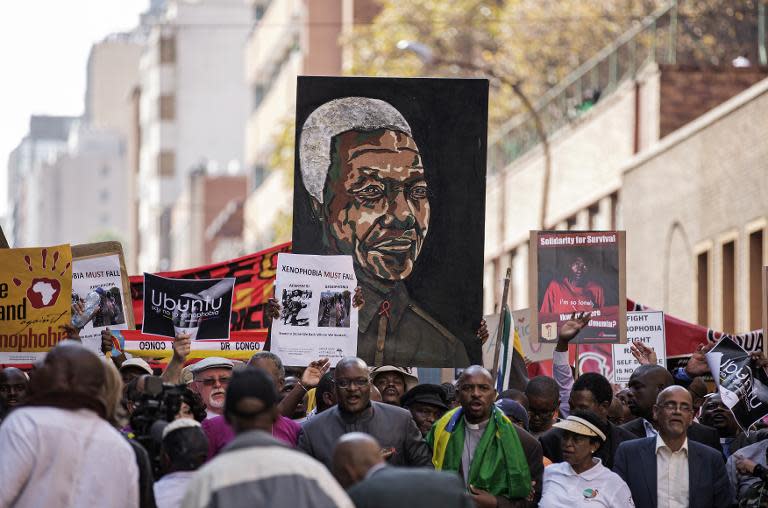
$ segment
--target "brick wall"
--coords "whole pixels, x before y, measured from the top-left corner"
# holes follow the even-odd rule
[[[715,68],[702,68],[678,65],[662,65],[660,83],[661,88],[660,115],[660,137],[663,137],[683,126],[759,81],[768,76],[768,68],[762,67],[735,68],[731,67]]]

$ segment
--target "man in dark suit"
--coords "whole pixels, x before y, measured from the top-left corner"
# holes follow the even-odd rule
[[[348,489],[348,494],[357,508],[388,508],[405,504],[422,508],[473,508],[474,505],[461,480],[456,474],[425,469],[413,468],[387,467],[381,453],[381,446],[372,436],[362,433],[350,433],[342,436],[335,447],[333,459],[333,473],[342,486]]]
[[[605,441],[593,456],[601,459],[603,465],[607,468],[612,468],[614,456],[618,447],[622,442],[637,438],[634,434],[609,422],[607,416],[613,397],[611,383],[603,376],[596,373],[584,373],[575,382],[570,393],[569,401],[570,411],[584,410],[593,412],[604,421],[608,430]],[[552,428],[539,437],[545,456],[554,462],[563,462],[561,443],[564,430],[557,428]]]
[[[629,403],[630,410],[637,418],[620,427],[640,438],[656,436],[657,431],[653,415],[654,404],[660,392],[674,384],[674,379],[668,370],[656,364],[646,364],[636,368],[629,380],[628,387],[630,392]],[[687,436],[691,440],[721,451],[720,440],[717,430],[694,422],[690,426],[687,431]]]
[[[728,508],[733,502],[733,494],[720,453],[706,446],[688,439],[686,432],[693,419],[693,404],[689,391],[679,386],[672,386],[661,391],[653,408],[654,417],[658,427],[658,436],[626,441],[619,446],[614,462],[614,470],[629,485],[636,508],[650,508],[674,506],[689,506],[699,508]]]

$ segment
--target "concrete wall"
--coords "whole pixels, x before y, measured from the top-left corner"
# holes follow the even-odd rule
[[[710,320],[706,324],[717,329],[723,327],[722,289],[723,267],[722,244],[731,240],[736,240],[736,329],[727,331],[745,332],[750,328],[748,312],[748,235],[755,230],[764,229],[768,216],[768,145],[765,134],[768,129],[768,80],[764,80],[667,137],[655,148],[625,167],[621,192],[624,223],[627,230],[628,262],[628,295],[647,305],[664,309],[680,318],[696,322],[696,255],[709,249]],[[763,264],[768,263],[767,248],[763,246]]]

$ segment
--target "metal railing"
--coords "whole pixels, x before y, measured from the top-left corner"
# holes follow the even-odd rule
[[[678,45],[681,31],[677,0],[674,0],[637,24],[572,72],[556,86],[543,95],[534,105],[548,137],[554,132],[576,120],[602,99],[614,92],[623,82],[636,76],[637,72],[649,63],[677,64],[682,48]],[[497,134],[490,140],[488,150],[488,171],[494,172],[502,169],[539,144],[541,140],[536,132],[533,116],[527,113],[521,113],[502,126]],[[758,0],[756,15],[755,54],[756,63],[766,66],[765,0]],[[702,34],[694,38],[688,29],[685,34],[684,55],[687,63],[695,62],[697,54],[707,54],[707,50],[701,43]]]

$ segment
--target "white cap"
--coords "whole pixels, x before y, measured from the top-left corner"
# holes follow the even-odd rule
[[[122,371],[128,367],[135,367],[140,369],[144,371],[150,375],[154,375],[153,371],[149,364],[144,360],[137,357],[133,357],[123,362],[119,370]]]
[[[163,428],[162,439],[163,439],[169,434],[174,431],[185,428],[191,428],[196,427],[201,428],[201,424],[195,420],[190,418],[180,418],[171,422]]]
[[[190,366],[190,371],[192,372],[193,376],[205,370],[213,368],[222,368],[233,369],[233,362],[227,359],[219,357],[208,357]]]

